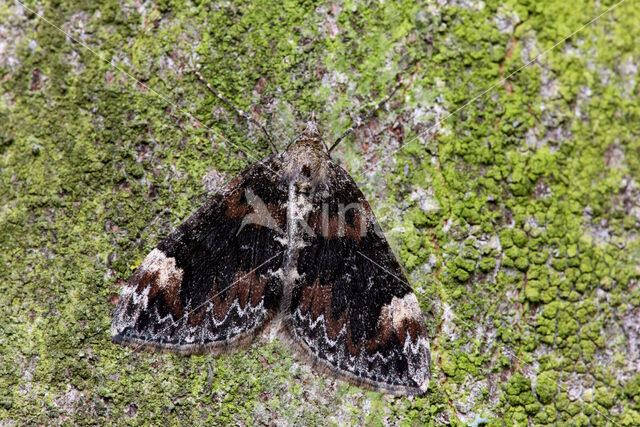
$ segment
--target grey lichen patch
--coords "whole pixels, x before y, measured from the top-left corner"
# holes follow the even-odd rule
[[[236,2],[225,4],[174,2],[137,3],[108,1],[97,5],[33,4],[33,8],[139,81],[135,82],[36,16],[11,2],[0,5],[0,189],[0,292],[7,303],[0,305],[0,418],[46,424],[64,418],[76,423],[104,423],[123,420],[135,423],[304,423],[413,424],[491,421],[513,423],[640,424],[637,311],[640,306],[640,221],[637,57],[638,10],[627,2],[446,120],[440,120],[604,10],[598,2],[440,3],[398,2],[313,5],[295,2]],[[343,131],[389,93],[399,79],[404,84],[376,116],[340,147],[337,154],[365,191],[412,280],[432,338],[433,374],[427,395],[403,400],[365,391],[314,373],[267,333],[248,350],[222,357],[182,357],[131,352],[109,343],[111,311],[124,281],[157,241],[198,206],[202,195],[268,151],[260,132],[233,116],[188,73],[194,64],[226,95],[267,124],[283,148],[296,131],[296,123],[315,113],[329,140]]]
[[[17,3],[6,2],[0,5],[0,70],[3,74],[17,69],[21,64],[19,52],[20,49],[27,49],[32,52],[38,48],[36,40],[31,37],[30,24],[35,17],[35,13],[25,12],[21,5]],[[38,10],[37,6],[33,6],[32,9]]]

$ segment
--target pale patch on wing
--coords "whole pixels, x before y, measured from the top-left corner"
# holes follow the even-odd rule
[[[404,338],[404,343],[403,350],[407,357],[407,361],[409,366],[409,375],[423,392],[427,390],[429,382],[430,371],[429,354],[429,344],[424,331],[424,324],[423,315],[421,311],[415,294],[411,292],[401,298],[393,297],[391,303],[383,307],[381,314],[381,323],[387,322],[391,320],[395,334],[400,338]]]
[[[175,295],[182,281],[184,271],[176,266],[176,260],[172,257],[168,257],[160,250],[155,248],[145,258],[123,290],[120,302],[115,312],[111,330],[112,337],[118,335],[128,326],[133,326],[141,311],[147,309],[149,298],[160,292],[171,292]]]
[[[181,283],[183,274],[183,270],[176,267],[176,262],[175,258],[166,256],[163,252],[156,248],[151,251],[143,261],[139,268],[144,270],[149,273],[156,273],[157,271],[158,276],[155,281],[163,290],[169,284],[175,282]]]
[[[422,321],[422,316],[416,296],[412,293],[409,293],[401,298],[394,297],[389,305],[392,316],[393,326],[398,331],[403,328],[406,320]]]

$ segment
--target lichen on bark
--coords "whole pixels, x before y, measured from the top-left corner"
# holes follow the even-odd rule
[[[0,291],[0,419],[26,423],[199,423],[438,424],[443,423],[640,425],[640,238],[640,117],[638,75],[640,13],[632,2],[624,2],[566,41],[553,46],[616,2],[502,1],[346,2],[258,1],[225,2],[167,1],[138,2],[106,0],[98,2],[7,2],[0,4]],[[402,82],[395,96],[338,149],[336,157],[350,171],[369,199],[410,278],[426,316],[432,342],[433,375],[429,392],[423,397],[397,398],[358,389],[311,371],[267,332],[249,349],[217,358],[134,353],[109,342],[110,315],[121,285],[144,255],[203,201],[204,193],[269,152],[260,132],[238,118],[205,91],[189,70],[195,64],[225,95],[263,121],[283,148],[313,113],[329,140],[343,131]]]

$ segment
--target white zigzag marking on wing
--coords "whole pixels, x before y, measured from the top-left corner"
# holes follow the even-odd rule
[[[174,327],[176,335],[183,335],[178,337],[186,343],[204,342],[207,339],[214,341],[218,341],[222,334],[214,334],[202,324],[187,326],[187,314],[176,320],[171,314],[161,317],[156,308],[154,313],[158,323],[167,325],[164,328]],[[250,302],[247,302],[247,307],[243,310],[240,306],[237,298],[236,298],[222,320],[217,321],[212,312],[213,305],[209,304],[205,311],[206,314],[205,319],[213,327],[217,329],[224,324],[231,313],[235,309],[240,319],[247,318],[252,319],[253,327],[258,323],[258,317],[250,317],[250,314],[259,314],[264,312],[263,301],[256,307],[251,306]],[[246,330],[250,330],[239,326],[230,329],[231,333],[224,335],[233,336]],[[188,313],[192,312],[189,304],[184,312]],[[152,335],[155,337],[161,336],[161,333]],[[201,340],[197,339],[200,334]],[[225,332],[230,330],[226,328]],[[250,313],[248,317],[247,313]]]
[[[366,354],[363,348],[357,355],[353,356],[346,352],[344,353],[349,361],[349,366],[354,366],[361,365],[362,360],[365,359],[369,362],[372,362],[378,359],[383,363],[387,363],[393,356],[392,354],[386,357],[381,353],[377,351],[373,354]],[[309,325],[309,329],[313,330],[317,329],[319,323],[321,325],[324,337],[326,343],[335,348],[338,345],[340,337],[344,335],[346,340],[346,324],[342,326],[335,340],[332,340],[327,336],[324,314],[322,314]],[[301,311],[297,308],[296,312],[296,316],[301,320],[305,322],[310,322],[306,317],[302,315]],[[316,351],[318,350],[317,346],[312,342],[307,341],[307,345],[311,348]],[[332,353],[325,351],[327,360],[333,361]]]

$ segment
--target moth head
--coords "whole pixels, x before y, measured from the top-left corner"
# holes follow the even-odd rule
[[[304,138],[311,139],[320,139],[320,133],[318,129],[317,124],[314,120],[309,120],[306,124],[305,130],[304,130],[302,135]]]
[[[306,124],[305,128],[301,135],[296,139],[296,145],[301,146],[305,145],[314,147],[320,150],[324,147],[324,144],[316,122],[313,120],[309,120]]]

